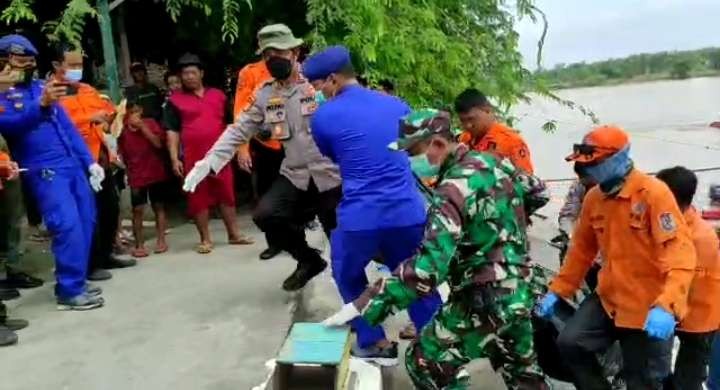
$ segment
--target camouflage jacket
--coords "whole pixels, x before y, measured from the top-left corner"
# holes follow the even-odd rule
[[[500,160],[493,155],[468,150],[464,145],[460,145],[455,153],[451,155],[443,166],[430,205],[424,240],[416,255],[402,263],[394,272],[392,277],[380,279],[353,302],[361,311],[366,320],[374,324],[382,322],[389,314],[404,309],[417,298],[431,292],[440,284],[447,281],[453,294],[492,282],[516,278],[529,279],[532,275],[529,257],[526,232],[528,216],[549,201],[542,181],[515,168],[508,159]]]

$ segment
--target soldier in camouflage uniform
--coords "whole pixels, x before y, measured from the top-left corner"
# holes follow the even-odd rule
[[[546,389],[544,377],[536,362],[533,345],[533,332],[530,317],[537,292],[531,287],[535,272],[529,262],[526,229],[528,216],[548,201],[542,181],[518,170],[507,160],[501,160],[494,155],[471,151],[465,146],[456,143],[447,113],[427,109],[414,112],[404,119],[400,141],[390,146],[402,149],[412,149],[411,153],[427,153],[431,162],[440,166],[437,183],[431,203],[423,244],[415,256],[402,263],[394,272],[392,277],[380,279],[356,300],[325,321],[328,326],[340,325],[361,314],[370,324],[380,324],[389,314],[405,309],[413,301],[433,291],[437,285],[447,281],[451,288],[449,299],[408,350],[406,356],[406,367],[417,389],[465,389],[469,383],[469,376],[463,367],[473,359],[489,358],[511,389]]]

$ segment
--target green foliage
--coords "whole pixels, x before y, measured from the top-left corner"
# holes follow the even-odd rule
[[[222,9],[222,22],[221,29],[223,41],[233,44],[240,35],[240,26],[238,21],[242,7],[241,2],[252,11],[252,4],[251,0],[164,0],[167,11],[173,21],[177,22],[184,8],[185,9],[193,9],[201,11],[207,17],[213,16],[213,9]]]
[[[55,21],[46,22],[43,26],[43,30],[51,41],[55,42],[60,41],[65,41],[73,44],[79,47],[87,17],[98,17],[96,10],[89,4],[87,0],[70,0],[60,17]]]
[[[16,23],[25,20],[25,21],[36,22],[38,21],[36,16],[32,10],[31,7],[33,0],[11,0],[10,4],[0,13],[0,20],[4,21],[8,25]]]
[[[652,80],[670,78],[685,78],[697,75],[705,75],[714,74],[720,71],[720,48],[708,48],[693,51],[667,52],[648,54],[639,54],[620,59],[615,59],[593,63],[560,64],[553,69],[538,72],[537,76],[554,88],[589,86],[636,81]]]
[[[452,0],[427,0],[422,2],[411,0],[308,0],[308,22],[315,27],[311,37],[316,49],[331,44],[345,44],[353,52],[357,67],[372,84],[384,78],[393,80],[400,94],[415,105],[448,105],[461,90],[470,86],[479,88],[494,98],[501,111],[525,96],[526,92],[539,89],[531,74],[522,65],[522,59],[518,51],[518,36],[514,29],[515,15],[506,3],[515,4],[514,13],[522,17],[535,17],[536,13],[532,0],[512,2],[489,0],[462,1]]]

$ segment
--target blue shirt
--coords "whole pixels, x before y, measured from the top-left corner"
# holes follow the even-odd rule
[[[19,86],[0,93],[0,133],[7,140],[13,159],[17,161],[21,168],[32,170],[59,168],[79,167],[86,170],[94,161],[85,143],[63,108],[56,104],[46,108],[41,107],[40,102],[43,86],[42,82],[36,80],[26,86]]]
[[[342,179],[343,196],[337,211],[338,228],[348,231],[370,230],[418,225],[425,222],[425,210],[422,197],[418,190],[411,170],[407,153],[403,151],[393,151],[388,148],[388,144],[398,139],[400,119],[410,112],[410,108],[398,98],[382,94],[353,84],[344,88],[339,94],[320,106],[313,116],[311,123],[312,134],[320,151],[334,161],[339,167]]]

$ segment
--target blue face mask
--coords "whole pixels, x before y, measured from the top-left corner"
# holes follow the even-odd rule
[[[323,93],[323,92],[318,90],[315,94],[315,101],[318,105],[318,106],[326,102],[327,100]]]
[[[83,75],[83,69],[67,69],[65,73],[65,77],[68,81],[73,82],[78,82],[82,79]]]
[[[604,192],[608,192],[613,187],[622,181],[622,180],[632,168],[632,161],[629,156],[629,145],[604,161],[597,165],[593,166],[585,167],[584,171],[596,181]]]
[[[428,178],[432,178],[437,176],[441,167],[438,165],[431,164],[426,154],[419,154],[421,155],[412,156],[410,157],[411,167],[412,171],[419,177],[422,179]]]

